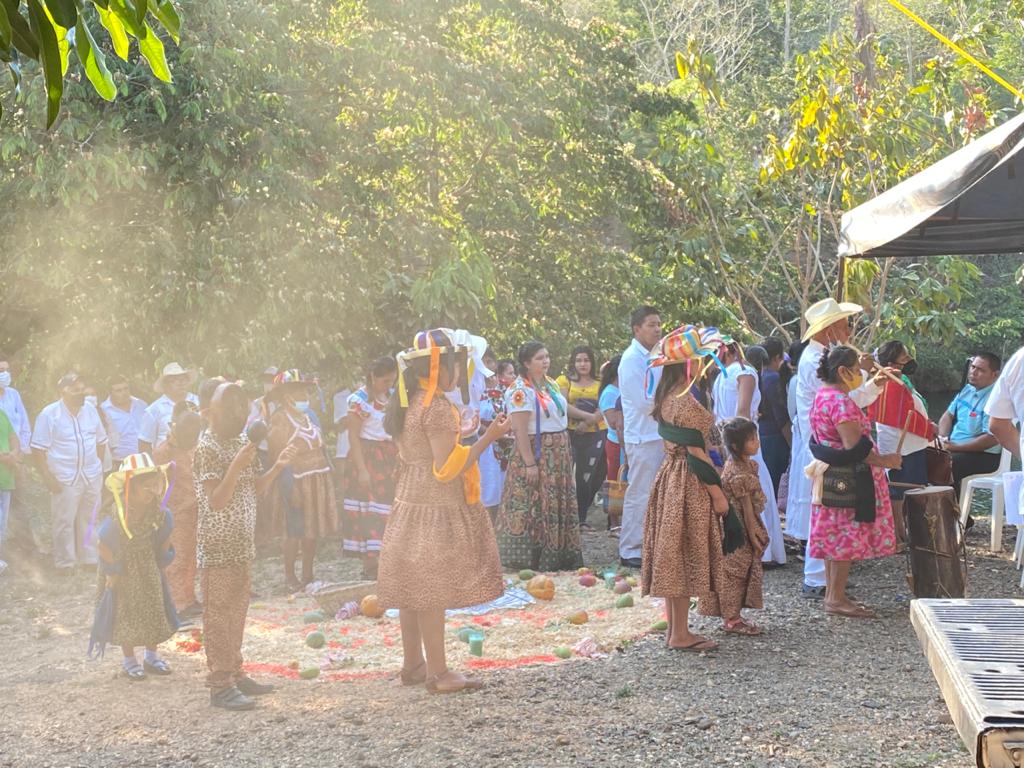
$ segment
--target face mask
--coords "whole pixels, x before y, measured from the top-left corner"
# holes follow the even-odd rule
[[[0,387],[9,387],[11,383],[12,379],[10,371],[4,371],[0,373]]]
[[[93,395],[89,395],[84,397],[84,402],[89,404],[96,408],[97,405],[97,396]]]
[[[863,385],[864,381],[863,375],[859,369],[853,375],[847,376],[843,376],[843,381],[851,391],[859,388]]]
[[[905,375],[910,376],[914,375],[918,369],[918,364],[915,359],[911,359],[904,365],[902,371]]]
[[[304,411],[309,409],[309,401],[294,401],[294,407],[300,411]]]

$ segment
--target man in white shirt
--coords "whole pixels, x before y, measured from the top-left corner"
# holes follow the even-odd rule
[[[640,569],[644,521],[650,493],[655,477],[664,457],[663,441],[658,433],[658,426],[651,414],[654,403],[653,391],[661,377],[662,368],[648,369],[648,361],[651,351],[662,338],[662,325],[660,315],[654,307],[642,306],[631,314],[631,325],[634,338],[629,347],[622,353],[619,369],[619,385],[622,403],[623,423],[622,443],[626,453],[629,480],[623,504],[622,523],[619,544],[620,561],[623,566]]]
[[[989,417],[989,431],[999,442],[1001,446],[1019,458],[1024,454],[1021,431],[1019,425],[1024,417],[1024,346],[1015,352],[1003,367],[1002,371],[992,388],[985,406],[985,412]]]
[[[31,441],[37,468],[51,495],[52,532],[55,566],[65,571],[79,564],[94,565],[97,561],[96,546],[89,531],[99,506],[102,476],[102,458],[107,442],[107,436],[96,408],[85,402],[85,386],[78,374],[70,373],[63,376],[58,383],[60,399],[44,408],[37,418]]]
[[[31,427],[28,415],[19,392],[11,386],[12,376],[8,360],[0,359],[0,410],[4,411],[7,416],[18,439],[22,453],[30,455]]]
[[[165,366],[160,377],[154,384],[154,390],[162,396],[151,403],[146,409],[142,419],[139,433],[138,452],[151,454],[154,447],[164,441],[167,437],[174,406],[179,402],[186,399],[198,408],[199,402],[195,394],[188,392],[189,388],[196,378],[196,371],[183,369],[176,361]]]
[[[118,467],[121,461],[138,451],[139,433],[143,416],[147,406],[145,402],[139,398],[132,396],[130,382],[125,376],[114,377],[110,383],[110,396],[100,405],[107,420],[108,430],[108,444],[113,466]]]
[[[800,358],[796,376],[797,380],[796,391],[797,417],[794,421],[794,440],[792,444],[788,496],[786,510],[786,531],[790,536],[806,542],[809,538],[811,515],[812,483],[802,470],[812,461],[809,444],[811,434],[810,415],[816,394],[823,384],[816,374],[827,345],[848,343],[851,337],[850,318],[864,310],[861,306],[851,303],[840,303],[829,297],[813,305],[804,313],[808,326],[803,338],[807,345]],[[825,561],[812,558],[805,552],[803,595],[817,600],[825,597]],[[862,409],[879,397],[881,389],[873,380],[868,380],[860,388],[849,393],[851,397]],[[869,369],[873,363],[866,355],[861,364],[862,368]]]

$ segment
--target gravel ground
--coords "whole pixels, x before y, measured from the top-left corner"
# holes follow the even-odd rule
[[[584,661],[487,673],[484,691],[440,698],[390,682],[344,683],[285,681],[251,713],[230,713],[211,709],[202,682],[202,657],[168,654],[176,674],[134,685],[116,676],[116,659],[91,664],[84,657],[95,577],[84,574],[59,585],[24,564],[0,580],[0,766],[306,766],[342,764],[348,766],[647,766],[900,767],[973,765],[952,726],[909,622],[902,557],[855,566],[856,596],[879,609],[880,620],[865,622],[825,616],[817,604],[799,597],[800,563],[766,573],[766,609],[753,616],[767,631],[760,639],[723,636],[711,621],[699,625],[723,643],[717,655],[697,656],[666,650],[662,637],[651,636],[604,661]],[[988,522],[981,519],[971,534],[970,594],[974,597],[1015,597],[1017,577],[1008,554],[988,555]],[[588,563],[608,563],[613,558],[613,541],[601,532],[584,536]],[[280,560],[266,557],[257,563],[257,592],[270,595],[278,588]],[[320,577],[344,577],[351,564],[321,558]],[[1013,549],[1010,529],[1004,550]]]

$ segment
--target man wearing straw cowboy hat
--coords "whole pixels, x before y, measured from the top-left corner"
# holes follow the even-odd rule
[[[793,436],[786,518],[786,532],[791,536],[806,542],[809,538],[811,515],[812,483],[802,470],[813,460],[809,446],[811,432],[810,415],[816,393],[823,386],[817,375],[818,368],[827,346],[834,344],[848,344],[851,337],[850,318],[863,312],[863,306],[828,298],[815,303],[803,314],[808,327],[801,338],[808,344],[798,364],[796,392],[797,417],[793,425]],[[825,589],[825,562],[805,555],[803,595],[813,599],[823,598]],[[886,374],[880,372],[874,380],[865,377],[865,384],[850,393],[851,398],[862,408],[871,404],[882,391],[876,380]],[[875,366],[870,358],[861,358],[861,368],[870,369]]]
[[[184,369],[178,362],[172,362],[164,366],[161,375],[154,384],[154,391],[162,395],[148,406],[143,416],[139,432],[139,452],[151,454],[154,447],[164,441],[167,437],[174,406],[183,400],[193,403],[198,409],[198,397],[187,390],[195,382],[197,374],[193,369]]]

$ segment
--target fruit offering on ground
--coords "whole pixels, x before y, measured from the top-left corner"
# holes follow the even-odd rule
[[[320,667],[307,667],[300,672],[300,678],[308,680],[314,679],[318,677],[320,673]]]
[[[306,611],[303,616],[303,622],[306,624],[311,624],[323,622],[326,618],[324,612],[318,609]]]
[[[553,599],[555,590],[555,586],[553,581],[550,577],[542,575],[536,575],[528,581],[526,589],[529,594],[538,599],[548,601]]]
[[[627,584],[628,584],[632,587],[637,587],[639,583],[638,579],[634,576],[628,576],[625,580]]]
[[[627,582],[623,580],[616,583],[613,590],[615,594],[624,594],[628,593],[632,591],[632,587]]]
[[[326,639],[322,631],[315,631],[308,634],[305,639],[306,644],[310,647],[316,649],[322,648],[326,644]]]
[[[570,648],[563,646],[559,646],[554,649],[554,655],[561,659],[567,659],[571,658],[572,652]]]
[[[594,572],[590,568],[586,567],[580,567],[577,572],[580,577],[587,574],[591,574]]]
[[[534,578],[535,572],[529,569],[524,569],[519,572],[518,577],[520,581],[527,582]]]
[[[300,669],[300,664],[298,660],[292,660],[287,665],[289,669],[297,671]]]
[[[590,573],[580,575],[578,582],[580,585],[587,588],[595,586],[598,582],[597,577]]]
[[[633,607],[634,603],[632,595],[626,594],[618,598],[615,604],[616,608],[622,608]]]
[[[586,611],[582,610],[578,610],[569,615],[567,618],[570,624],[577,625],[581,625],[586,623],[589,621],[589,617]]]
[[[652,631],[666,631],[668,628],[668,624],[667,620],[661,620],[652,625]]]
[[[384,614],[384,609],[380,604],[376,595],[367,595],[360,601],[360,613],[364,616],[374,619],[381,618]]]

